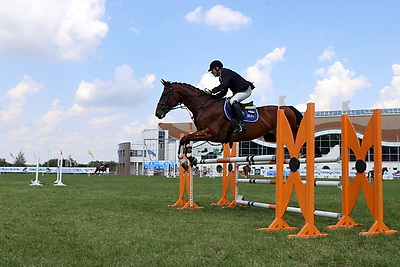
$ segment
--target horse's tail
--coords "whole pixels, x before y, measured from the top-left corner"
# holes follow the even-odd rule
[[[290,109],[295,113],[296,119],[296,127],[295,131],[296,135],[299,129],[300,124],[302,120],[303,116],[301,112],[299,110],[292,106],[289,106]]]

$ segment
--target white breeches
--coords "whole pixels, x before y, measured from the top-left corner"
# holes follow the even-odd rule
[[[234,101],[238,101],[239,103],[244,100],[248,98],[248,96],[249,98],[252,92],[250,85],[249,87],[246,91],[242,92],[239,92],[234,95],[230,98],[230,104],[233,104]]]

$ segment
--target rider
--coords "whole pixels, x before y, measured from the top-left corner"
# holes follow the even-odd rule
[[[220,85],[212,89],[205,89],[205,92],[209,94],[214,94],[218,97],[222,97],[226,95],[229,88],[233,94],[229,101],[230,103],[237,122],[237,127],[235,130],[236,133],[239,133],[246,129],[246,127],[243,121],[243,114],[239,104],[242,101],[246,99],[251,95],[252,91],[255,87],[252,83],[246,80],[234,71],[223,67],[223,63],[219,60],[215,60],[210,63],[209,71],[216,77],[219,77]]]

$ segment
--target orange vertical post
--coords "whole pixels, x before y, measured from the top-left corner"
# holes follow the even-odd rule
[[[185,187],[188,193],[189,189],[189,178],[190,180],[189,172],[185,172],[184,168],[181,166],[178,168],[180,169],[179,174],[179,197],[177,201],[173,204],[167,206],[172,207],[183,206],[185,205],[187,201],[184,200],[185,191]],[[182,132],[180,135],[180,137],[181,139],[184,135]]]
[[[193,197],[193,192],[194,188],[193,183],[193,178],[192,169],[190,165],[189,163],[186,172],[182,166],[180,166],[180,171],[179,192],[179,198],[178,200],[174,205],[168,205],[174,207],[178,206],[182,206],[183,207],[177,209],[200,209],[203,207],[200,207],[194,202]],[[185,188],[187,193],[188,201],[185,201],[184,198],[185,192]],[[186,156],[186,151],[183,151],[183,155],[185,160],[188,161],[187,157]],[[185,135],[181,134],[180,137],[181,138]],[[186,150],[186,146],[182,149]],[[189,145],[192,146],[192,143]]]
[[[296,137],[296,139],[293,138],[291,129],[283,110],[278,110],[277,127],[277,157],[276,161],[277,165],[276,190],[276,202],[275,219],[268,228],[264,228],[258,229],[264,231],[287,230],[292,230],[296,229],[288,225],[283,218],[292,195],[293,189],[295,189],[298,202],[302,211],[303,216],[305,220],[305,224],[297,235],[288,235],[289,238],[308,238],[313,237],[324,236],[327,234],[321,234],[315,225],[314,220],[314,159],[315,153],[314,149],[315,119],[315,107],[314,103],[309,103]],[[298,171],[300,164],[298,157],[303,144],[307,144],[306,176],[306,184],[303,184],[300,175]],[[290,159],[289,166],[291,171],[286,181],[284,181],[283,173],[284,159],[284,147],[286,147],[290,155]]]
[[[235,205],[236,185],[236,163],[223,163],[222,184],[222,194],[220,199],[218,202],[211,204],[214,205]],[[236,142],[232,144],[232,149],[228,144],[224,144],[223,149],[223,158],[228,158],[237,157],[238,153],[238,147]],[[233,198],[232,202],[227,199],[227,195],[229,190],[229,186],[230,187]],[[233,164],[232,167],[233,165],[232,171],[228,169],[229,164]]]
[[[333,229],[342,227],[351,228],[357,225],[350,217],[350,213],[354,207],[360,191],[362,189],[368,208],[374,219],[374,223],[367,232],[360,232],[359,235],[367,236],[381,234],[394,234],[398,231],[388,229],[383,220],[383,191],[382,184],[383,180],[382,175],[382,148],[381,111],[376,108],[366,128],[363,139],[360,146],[354,127],[346,114],[342,115],[342,132],[346,132],[344,136],[342,134],[342,175],[345,183],[341,185],[346,189],[342,191],[342,209],[343,218],[335,225],[328,228]],[[374,149],[374,184],[372,185],[368,180],[365,173],[366,166],[365,160],[368,150],[373,147]],[[355,167],[356,171],[356,176],[351,184],[348,177],[349,149],[353,151],[357,161]]]
[[[183,206],[188,202],[184,200],[185,190],[185,186],[186,188],[186,190],[189,191],[189,178],[190,180],[189,173],[187,172],[185,172],[182,166],[180,166],[179,179],[179,197],[177,201],[173,204],[168,206],[171,207]]]

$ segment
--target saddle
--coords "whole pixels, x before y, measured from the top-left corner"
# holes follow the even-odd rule
[[[258,120],[259,116],[258,109],[257,111],[256,105],[255,107],[252,100],[251,102],[245,103],[240,103],[240,106],[244,114],[243,121],[246,122],[255,122]],[[226,98],[224,105],[224,112],[226,116],[230,121],[234,121],[235,117],[230,114],[232,114],[229,101],[229,98]]]

